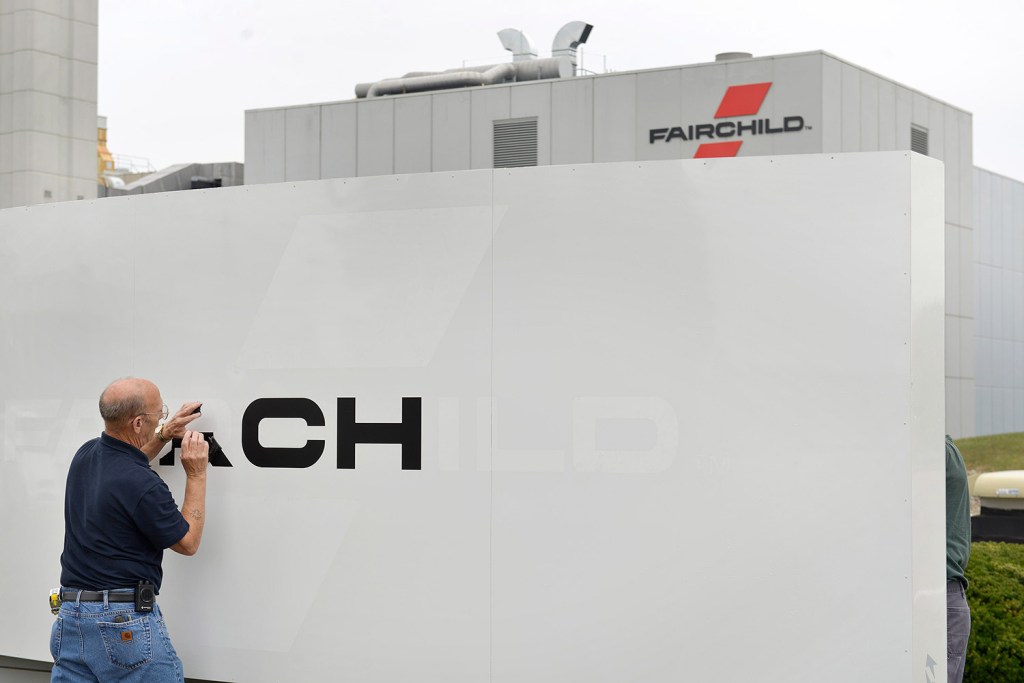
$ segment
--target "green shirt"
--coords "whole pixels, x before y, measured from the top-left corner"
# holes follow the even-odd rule
[[[945,463],[946,479],[946,568],[947,580],[957,579],[966,587],[965,570],[969,560],[971,536],[970,502],[966,468],[961,455],[951,438],[947,434]]]

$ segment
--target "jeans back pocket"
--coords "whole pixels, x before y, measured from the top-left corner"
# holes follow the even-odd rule
[[[134,669],[151,661],[153,656],[152,637],[150,622],[148,617],[141,618],[121,623],[111,622],[97,622],[105,650],[112,665],[125,669]]]

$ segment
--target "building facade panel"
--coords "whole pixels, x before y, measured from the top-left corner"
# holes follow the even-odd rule
[[[1018,391],[1024,391],[1024,341],[1014,341],[1013,373],[1013,386]]]
[[[95,140],[69,139],[64,138],[62,142],[63,146],[62,155],[71,158],[62,174],[68,176],[74,187],[78,181],[87,181],[95,186],[96,182],[95,165],[97,154],[97,144]],[[75,175],[76,171],[85,168],[90,160],[93,164],[92,173],[84,176]],[[83,196],[80,191],[74,191],[69,195],[69,199],[83,199],[90,196],[87,194]]]
[[[963,226],[964,224],[961,220],[959,182],[959,177],[964,168],[961,162],[959,138],[961,126],[960,113],[947,107],[943,107],[940,113],[943,118],[943,135],[941,157],[945,165],[945,207],[947,223]]]
[[[460,170],[471,168],[471,129],[472,94],[468,91],[458,90],[450,92],[438,92],[431,97],[432,107],[432,171]]]
[[[974,230],[961,228],[959,233],[960,241],[960,295],[959,293],[961,315],[974,321],[976,314],[976,299],[975,295],[977,278],[975,271],[974,248]]]
[[[361,103],[357,110],[357,175],[362,176],[385,175],[394,173],[394,98],[378,98]]]
[[[432,97],[395,98],[395,173],[411,173],[430,172],[432,168]]]
[[[36,89],[48,92],[57,92],[59,88],[60,59],[57,55],[27,50],[0,55],[0,83],[5,83],[8,91],[32,90]]]
[[[311,180],[320,178],[321,106],[316,106],[297,108],[286,109],[285,122],[285,174],[289,180]]]
[[[911,100],[912,104],[911,115],[911,123],[923,127],[931,132],[931,123],[930,119],[931,107],[931,100],[924,95],[915,91],[911,91]]]
[[[246,181],[250,184],[281,182],[287,179],[285,169],[285,109],[246,111],[246,145],[245,149],[246,169]]]
[[[552,124],[551,120],[552,104],[551,81],[538,81],[533,83],[525,84],[509,88],[510,96],[509,114],[511,118],[537,117],[537,165],[551,165],[551,136]]]
[[[802,55],[793,57],[772,58],[770,78],[772,85],[757,117],[769,118],[775,128],[786,123],[786,117],[799,116],[804,121],[804,129],[796,132],[763,136],[772,143],[770,149],[763,154],[790,154],[819,153],[823,151],[823,136],[826,123],[823,101],[822,62],[819,55]],[[760,153],[759,139],[745,141],[739,154]]]
[[[993,175],[988,173],[980,173],[975,169],[975,222],[978,228],[974,233],[975,253],[975,260],[980,264],[991,264],[991,234],[990,232],[992,219],[991,213],[992,185]],[[981,226],[985,226],[987,228],[982,231]]]
[[[76,21],[95,25],[98,21],[98,4],[99,0],[75,0],[70,3],[72,12],[71,17]]]
[[[551,164],[566,164],[589,163],[593,162],[594,138],[594,79],[575,79],[563,81],[556,81],[551,84]]]
[[[874,75],[867,72],[862,72],[860,82],[860,151],[880,151],[880,86],[881,80]]]
[[[0,173],[11,173],[13,170],[13,133],[0,133]]]
[[[96,197],[97,6],[95,2],[76,3],[33,1],[0,3],[0,135],[7,135],[0,165],[0,173],[9,173],[4,186],[8,189],[0,197],[0,207]],[[85,141],[92,144],[92,157],[86,158],[77,151]],[[93,183],[91,189],[75,184],[74,179],[88,179]]]
[[[62,139],[57,135],[29,129],[20,129],[12,134],[12,172],[27,172],[34,171],[46,174],[59,175],[66,166],[68,160],[61,155],[61,145]]]
[[[828,55],[824,55],[821,61],[822,115],[821,125],[822,153],[842,152],[842,79],[843,66],[840,61]]]
[[[945,127],[946,119],[945,112],[946,106],[939,102],[929,99],[927,103],[928,109],[929,150],[927,155],[943,160],[948,169],[950,165],[945,151]],[[947,212],[947,223],[951,220]],[[958,170],[954,165],[953,170]]]
[[[947,312],[954,311],[958,313],[960,308],[960,284],[961,276],[959,252],[960,234],[960,228],[946,223],[945,228],[945,302]]]
[[[70,82],[70,94],[72,98],[95,103],[98,89],[98,73],[96,64],[74,60],[62,60],[60,63]],[[95,112],[92,119],[95,123]]]
[[[347,177],[355,176],[357,172],[356,156],[357,142],[357,107],[355,103],[341,103],[321,105],[321,137],[319,153],[321,162],[320,178]],[[248,157],[246,163],[246,174],[249,174]]]
[[[977,327],[975,340],[978,396],[977,418],[979,434],[1024,431],[1024,416],[1018,406],[1024,393],[1024,269],[1018,253],[1024,246],[1024,199],[1024,184],[981,169],[974,169],[974,184],[977,194],[974,206],[977,285],[976,295]]]
[[[911,129],[914,118],[913,113],[913,104],[914,100],[912,91],[902,86],[896,85],[896,149],[911,149]]]
[[[973,117],[968,112],[960,112],[959,140],[960,148],[959,152],[961,168],[959,180],[960,208],[960,224],[971,228],[975,228],[974,207],[974,184],[975,178],[973,156]]]
[[[9,11],[5,11],[5,8],[0,7],[0,51],[13,52],[14,14]],[[5,49],[3,46],[12,46],[10,50]],[[4,92],[1,87],[0,92]]]
[[[855,152],[861,150],[861,114],[860,99],[861,83],[863,76],[861,70],[847,63],[842,63],[841,68],[841,145],[840,152]]]
[[[961,319],[959,327],[960,371],[961,380],[974,382],[975,378],[976,356],[976,335],[974,321],[970,320]],[[1024,387],[1024,382],[1020,386]]]
[[[38,11],[34,2],[31,7],[19,10],[13,12],[14,20],[14,50],[36,50],[53,54],[66,54],[70,42],[71,21],[61,14],[64,8],[60,8],[56,13]]]
[[[947,377],[959,377],[961,373],[960,340],[960,325],[958,319],[947,317],[945,321],[945,372]]]
[[[650,130],[657,129],[686,128],[690,125],[712,121],[715,105],[711,103],[713,96],[706,88],[696,87],[693,81],[699,78],[699,69],[693,69],[684,76],[676,68],[637,73],[636,82],[634,145],[637,160],[648,160],[690,158],[699,144],[699,140],[668,139],[652,141]]]
[[[947,427],[946,432],[950,431],[949,425],[959,425],[960,416],[963,411],[963,407],[964,400],[961,394],[960,380],[951,382],[947,381],[946,392],[945,417]]]
[[[882,151],[887,151],[900,149],[897,143],[897,121],[898,115],[896,103],[897,99],[896,92],[897,88],[896,84],[885,79],[878,79],[878,148]]]
[[[470,147],[472,168],[477,169],[493,168],[493,151],[494,120],[510,119],[510,88],[501,88],[491,89],[482,88],[472,90],[471,111]]]
[[[634,132],[637,127],[637,76],[633,74],[621,74],[594,79],[594,145],[593,160],[598,163],[603,162],[629,161],[637,158],[636,137]]]
[[[98,32],[96,24],[72,20],[69,25],[72,42],[72,59],[88,62],[97,62],[98,52]]]

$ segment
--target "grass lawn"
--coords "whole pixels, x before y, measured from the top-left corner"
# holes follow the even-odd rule
[[[967,470],[976,474],[987,472],[1010,470],[1024,470],[1024,433],[1010,433],[1004,434],[958,439],[955,442],[964,459]]]

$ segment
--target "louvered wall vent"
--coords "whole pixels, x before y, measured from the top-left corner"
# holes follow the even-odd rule
[[[922,126],[911,125],[911,151],[919,153],[923,155],[928,155],[928,130]]]
[[[499,168],[537,166],[538,150],[537,136],[538,130],[537,116],[493,121],[493,168]]]

